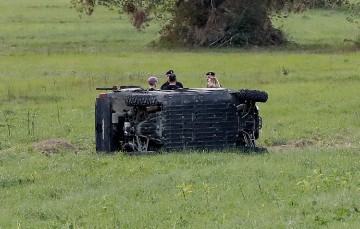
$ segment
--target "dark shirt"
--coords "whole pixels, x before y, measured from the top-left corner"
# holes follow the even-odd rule
[[[179,88],[179,86],[177,85],[168,85],[166,86],[165,86],[163,90],[174,90]]]
[[[161,86],[161,90],[165,90],[167,89],[163,89],[170,84],[168,83],[170,82],[166,82]],[[182,83],[178,82],[176,82],[176,86],[178,86],[178,88],[183,88],[183,87]]]
[[[149,88],[148,91],[156,91],[156,89],[154,88]]]

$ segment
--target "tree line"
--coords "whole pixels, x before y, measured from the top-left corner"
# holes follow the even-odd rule
[[[274,27],[271,20],[271,16],[275,14],[280,16],[285,13],[300,13],[309,8],[324,8],[345,7],[349,12],[348,21],[356,22],[356,18],[360,8],[360,3],[352,3],[347,0],[144,0],[140,1],[136,0],[71,0],[71,6],[81,13],[92,14],[97,5],[101,5],[129,15],[133,26],[140,30],[144,29],[154,20],[160,21],[161,26],[159,43],[178,46],[198,46],[207,47],[238,46],[242,47],[251,46],[266,46],[287,44],[287,42],[282,31]]]

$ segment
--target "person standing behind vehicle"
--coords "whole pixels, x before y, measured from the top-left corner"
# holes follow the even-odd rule
[[[177,83],[176,79],[176,75],[174,74],[169,74],[168,79],[169,85],[165,86],[162,90],[174,90],[179,88],[179,86],[175,83]]]
[[[206,74],[207,80],[207,88],[221,88],[221,86],[214,72],[209,72]]]
[[[161,90],[164,90],[165,87],[169,85],[169,76],[170,74],[174,74],[174,71],[172,70],[168,70],[166,73],[167,78],[167,82],[166,82],[161,86]],[[179,88],[183,88],[183,87],[182,83],[178,82],[176,82],[176,84],[178,87]]]
[[[155,77],[150,77],[148,80],[149,87],[148,91],[154,91],[156,90],[157,82],[158,84],[158,79]]]

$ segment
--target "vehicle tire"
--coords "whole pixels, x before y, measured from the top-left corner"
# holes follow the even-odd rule
[[[108,98],[99,98],[96,100],[95,109],[95,124],[96,146],[96,151],[101,152],[111,152],[115,150],[114,148],[112,136],[113,135],[112,130],[112,124],[111,119],[112,111],[111,100]]]
[[[125,97],[125,102],[127,106],[151,106],[158,105],[159,103],[156,98],[157,97],[147,94],[133,94]]]
[[[268,94],[264,91],[252,90],[246,89],[242,89],[237,92],[237,98],[241,101],[245,101],[262,102],[266,102],[268,99]]]

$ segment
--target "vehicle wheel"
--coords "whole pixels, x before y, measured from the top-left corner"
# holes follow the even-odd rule
[[[264,91],[252,90],[246,89],[242,89],[237,92],[237,98],[242,101],[246,101],[261,102],[266,102],[268,99],[268,94]]]
[[[115,150],[112,138],[113,133],[112,132],[112,124],[111,119],[112,111],[111,100],[108,98],[99,98],[96,100],[95,109],[95,124],[96,146],[96,151],[101,152],[111,152]]]
[[[159,104],[159,103],[156,98],[157,97],[147,94],[133,94],[125,97],[125,101],[126,105],[131,106],[151,106]]]

